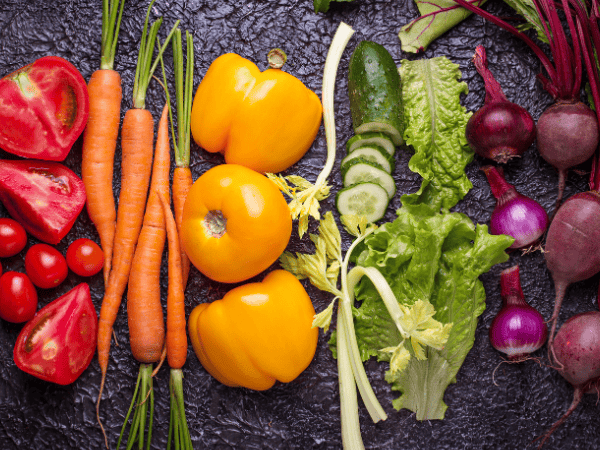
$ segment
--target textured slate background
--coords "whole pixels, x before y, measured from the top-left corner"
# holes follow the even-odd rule
[[[418,13],[412,0],[385,1],[361,0],[332,6],[327,14],[314,14],[311,0],[245,1],[156,0],[151,17],[165,16],[161,37],[178,17],[194,35],[196,56],[195,77],[196,86],[212,61],[223,52],[234,51],[264,67],[266,54],[272,47],[282,47],[290,58],[285,68],[320,95],[322,71],[329,43],[340,20],[352,25],[357,31],[341,61],[335,98],[339,157],[351,129],[345,74],[352,49],[362,39],[374,40],[386,46],[398,64],[403,59],[446,55],[459,64],[471,91],[463,100],[470,111],[483,105],[483,83],[470,62],[475,46],[482,43],[488,50],[490,66],[510,100],[520,103],[537,119],[551,100],[534,79],[541,67],[528,48],[503,31],[474,16],[434,42],[423,56],[402,53],[396,32]],[[491,378],[502,357],[489,345],[487,330],[500,305],[497,276],[503,268],[520,263],[523,288],[530,303],[550,318],[554,290],[541,253],[523,256],[516,254],[482,278],[488,294],[488,306],[479,323],[475,345],[445,398],[448,408],[444,421],[417,422],[409,411],[394,412],[390,401],[396,396],[382,379],[386,366],[369,360],[366,369],[389,418],[385,423],[373,424],[361,404],[360,417],[365,446],[369,449],[510,449],[535,447],[530,443],[556,421],[571,403],[572,389],[554,370],[531,361],[517,365],[502,364]],[[336,365],[321,334],[315,360],[296,381],[262,392],[228,388],[215,381],[203,370],[190,347],[184,382],[188,418],[195,447],[211,449],[341,449]],[[43,382],[18,370],[12,359],[12,349],[21,327],[0,320],[0,449],[34,449],[103,448],[102,436],[94,414],[100,376],[97,360],[73,385],[62,387]],[[0,0],[0,75],[6,74],[44,55],[58,55],[73,61],[87,80],[100,63],[101,1]],[[124,306],[115,324],[120,346],[113,346],[101,414],[113,449],[132,394],[139,366],[130,355]],[[506,167],[506,178],[525,194],[535,198],[550,210],[555,199],[557,178],[556,171],[540,159],[534,147]],[[115,65],[123,77],[124,108],[130,106],[139,37],[147,1],[127,0]],[[589,394],[572,416],[553,436],[546,448],[597,448],[600,434],[597,398]],[[487,223],[495,202],[477,160],[466,169],[475,187],[456,208],[478,222]],[[576,312],[594,309],[599,277],[571,286],[560,317],[561,323]],[[153,448],[165,448],[168,425],[168,370],[162,369],[156,380],[156,409]],[[209,281],[193,269],[186,297],[188,314],[197,303],[219,299],[230,287]],[[314,180],[325,159],[325,140],[322,127],[310,152],[290,171]],[[404,148],[397,153],[396,177],[399,193],[414,192],[421,181],[406,168],[411,152]],[[77,237],[98,238],[85,211],[58,248],[62,251]],[[223,160],[192,146],[192,167],[194,178]],[[40,307],[66,292],[83,280],[71,272],[65,282],[55,289],[40,292]],[[165,99],[156,82],[149,88],[147,106],[157,117]],[[587,189],[587,177],[570,171],[565,197]],[[104,285],[99,275],[89,280],[95,306],[99,309]],[[78,140],[65,163],[80,174],[81,145]],[[317,312],[329,304],[330,298],[307,284]],[[4,270],[23,270],[24,253],[2,261]],[[490,0],[487,10],[510,17],[513,12],[497,0]],[[311,251],[308,239],[299,241],[294,233],[289,249]],[[400,202],[397,195],[385,218],[391,221]],[[330,180],[339,189],[339,159]],[[332,198],[322,203],[323,210],[333,208]],[[586,163],[579,170],[590,170]]]

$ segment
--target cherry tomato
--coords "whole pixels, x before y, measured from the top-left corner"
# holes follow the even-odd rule
[[[72,271],[81,276],[92,276],[99,272],[103,268],[104,260],[103,252],[99,245],[90,239],[85,238],[81,238],[72,242],[69,247],[66,254],[66,259],[68,266]]]
[[[5,320],[10,322],[17,323],[25,322],[31,319],[34,315],[36,311],[38,302],[37,292],[34,286],[26,274],[17,272],[10,271],[3,274],[0,278],[0,317]]]
[[[42,308],[34,316],[22,329],[15,344],[13,355],[16,365],[22,370],[41,379],[63,385],[73,383],[89,365],[95,353],[97,340],[98,318],[90,297],[89,285],[82,283],[65,294]]]
[[[40,243],[34,245],[29,248],[25,256],[25,266],[26,272],[35,286],[46,289],[55,287],[64,281],[68,273],[68,269],[65,257],[55,248],[47,244]]]
[[[10,257],[15,255],[25,248],[27,241],[27,237],[25,229],[16,221],[10,218],[0,218],[0,257]]]

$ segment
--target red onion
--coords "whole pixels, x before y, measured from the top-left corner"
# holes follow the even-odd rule
[[[501,172],[493,166],[485,166],[480,169],[485,172],[493,194],[497,201],[496,207],[492,213],[489,226],[490,233],[496,235],[503,234],[511,236],[516,240],[510,247],[514,249],[526,247],[536,242],[543,234],[548,226],[549,221],[547,213],[539,203],[517,192],[515,188],[505,180]]]
[[[525,301],[520,283],[519,266],[515,265],[501,272],[501,295],[503,302],[503,307],[493,321],[489,329],[490,342],[494,348],[506,354],[510,360],[518,360],[522,359],[538,349],[545,343],[548,331],[542,315]]]
[[[486,95],[484,106],[473,114],[466,125],[466,137],[469,144],[476,153],[483,157],[491,159],[499,163],[507,163],[511,158],[522,155],[532,144],[536,136],[536,128],[535,123],[529,112],[519,105],[508,101],[500,85],[495,79],[488,68],[486,54],[484,46],[478,46],[473,59],[476,70],[484,78]]]

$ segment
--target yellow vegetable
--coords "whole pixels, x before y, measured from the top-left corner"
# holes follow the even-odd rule
[[[213,61],[196,92],[191,111],[191,132],[196,143],[209,152],[223,152],[226,162],[243,165],[259,172],[281,172],[302,158],[314,140],[321,122],[322,106],[318,96],[292,75],[279,69],[285,61],[285,54],[280,50],[272,50],[269,56],[271,67],[261,73],[254,63],[234,53],[224,54]]]
[[[286,383],[293,380],[308,367],[315,354],[319,329],[311,327],[315,312],[311,300],[300,282],[290,273],[284,270],[274,270],[267,275],[262,282],[241,285],[228,292],[221,300],[198,305],[190,315],[188,323],[190,339],[197,356],[206,370],[221,383],[234,387],[244,387],[256,390],[267,390],[277,381]]]

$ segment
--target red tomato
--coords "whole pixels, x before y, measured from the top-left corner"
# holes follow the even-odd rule
[[[25,256],[25,267],[27,274],[35,286],[46,289],[55,287],[64,281],[68,273],[68,269],[65,257],[55,248],[47,244],[34,244],[29,248]]]
[[[24,228],[16,221],[10,218],[0,218],[0,257],[10,257],[15,255],[25,248],[27,241],[27,236]]]
[[[10,271],[0,277],[0,317],[8,322],[19,323],[30,320],[34,315],[36,311],[38,302],[37,292],[34,286],[26,274]]]
[[[69,268],[78,275],[83,276],[92,276],[99,272],[103,268],[104,260],[103,252],[99,245],[90,239],[85,238],[81,238],[72,242],[69,247],[66,254],[66,260]]]
[[[81,283],[66,294],[53,301],[38,311],[35,315],[22,329],[15,344],[13,356],[16,364],[20,369],[41,379],[63,385],[69,384],[76,380],[89,365],[95,353],[97,338],[98,318],[90,297],[89,286],[85,283]]]

